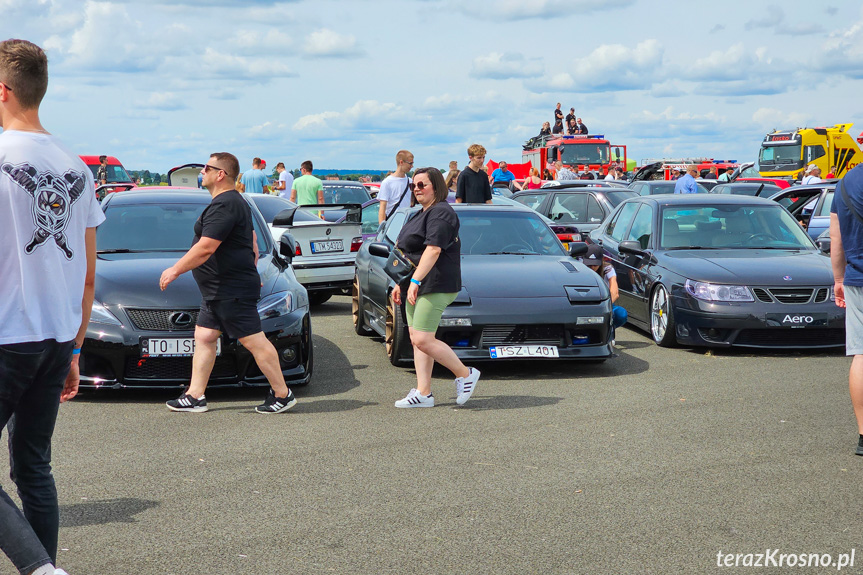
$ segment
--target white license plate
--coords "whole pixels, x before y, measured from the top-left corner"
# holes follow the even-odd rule
[[[513,358],[559,358],[558,347],[541,345],[537,346],[525,346],[496,346],[490,348],[490,356],[492,359]]]
[[[142,340],[141,345],[141,355],[151,357],[189,357],[194,354],[195,346],[195,342],[194,338],[147,338]],[[221,354],[221,338],[217,342],[217,355]]]
[[[343,251],[343,240],[331,240],[329,241],[315,241],[311,242],[312,253],[339,252]]]

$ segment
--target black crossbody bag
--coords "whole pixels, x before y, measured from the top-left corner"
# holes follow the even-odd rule
[[[408,181],[406,185],[405,189],[399,199],[384,220],[387,221],[395,213],[403,200],[410,187],[410,180],[408,177]]]
[[[837,186],[839,189],[842,199],[850,213],[854,216],[861,225],[863,225],[863,219],[854,207],[845,189],[844,185],[844,180],[840,180]]]

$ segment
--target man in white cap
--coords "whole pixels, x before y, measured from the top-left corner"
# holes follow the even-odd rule
[[[820,167],[815,164],[811,164],[805,169],[804,176],[801,182],[801,185],[816,184],[822,182],[821,177],[820,179],[821,171]]]

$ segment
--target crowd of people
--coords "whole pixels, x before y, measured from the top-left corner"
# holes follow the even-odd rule
[[[0,310],[0,429],[7,431],[11,475],[20,496],[21,508],[0,488],[0,546],[19,572],[26,575],[68,575],[56,566],[59,526],[57,491],[51,471],[51,442],[60,403],[76,397],[80,376],[78,363],[94,300],[96,249],[96,228],[106,219],[94,194],[95,180],[85,164],[42,126],[38,111],[48,85],[48,61],[41,48],[25,40],[0,41],[0,203],[0,240],[6,248],[0,258]],[[160,276],[160,288],[167,289],[180,275],[191,271],[203,297],[196,327],[192,377],[188,390],[167,405],[172,411],[207,412],[204,393],[216,353],[216,341],[223,332],[250,350],[272,387],[257,413],[284,413],[297,402],[286,385],[273,346],[263,334],[255,303],[260,290],[251,209],[238,193],[266,193],[270,186],[259,157],[240,178],[238,158],[225,152],[211,154],[201,171],[202,184],[213,198],[194,226],[194,240],[188,252]],[[381,184],[379,220],[385,221],[399,208],[417,204],[422,208],[402,226],[396,244],[415,267],[410,279],[393,292],[396,305],[404,303],[416,368],[416,386],[394,405],[399,408],[434,407],[430,378],[435,361],[453,372],[458,405],[466,403],[475,391],[481,372],[462,363],[448,345],[434,337],[444,311],[462,287],[458,215],[445,199],[454,189],[455,203],[492,203],[492,182],[513,182],[505,161],[489,175],[484,168],[487,149],[476,143],[467,149],[468,163],[463,171],[453,162],[446,177],[434,166],[413,170],[414,155],[405,149],[396,153],[396,170]],[[839,186],[830,212],[836,304],[846,308],[847,355],[854,355],[848,383],[859,429],[857,456],[863,454],[863,215],[863,165],[852,169]],[[300,204],[323,203],[321,181],[312,175],[312,161],[305,161],[298,179],[289,178],[282,162],[275,167],[280,175],[274,189]],[[587,256],[587,264],[607,281],[615,301],[618,291],[614,271],[603,263],[603,252],[595,247]],[[534,167],[523,184],[530,189],[542,184],[538,170]],[[692,165],[677,183],[688,188],[698,171]],[[554,167],[558,180],[576,176],[558,161]],[[614,326],[626,320],[622,308],[614,307]]]

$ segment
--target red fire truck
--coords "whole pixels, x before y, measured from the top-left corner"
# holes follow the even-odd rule
[[[557,135],[535,137],[528,141],[524,146],[522,161],[536,168],[543,174],[544,170],[559,159],[563,165],[574,171],[591,171],[603,176],[607,175],[610,167],[615,166],[619,167],[625,171],[627,164],[626,145],[613,145],[602,135]]]

